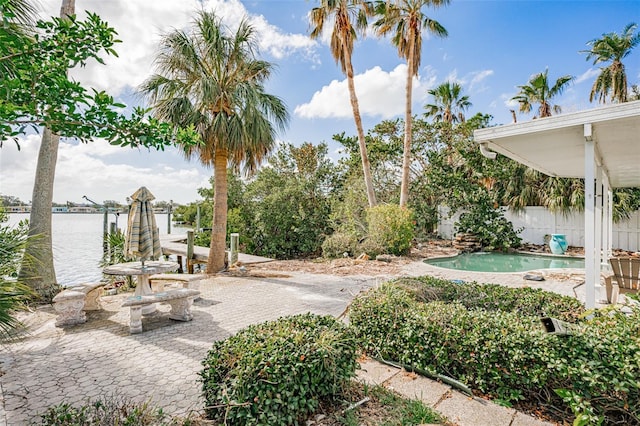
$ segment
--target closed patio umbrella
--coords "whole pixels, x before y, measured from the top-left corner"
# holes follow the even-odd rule
[[[155,198],[149,190],[143,186],[136,191],[131,197],[133,201],[132,202],[128,218],[125,250],[126,254],[139,258],[144,266],[145,260],[157,260],[162,254],[158,230],[151,202]]]

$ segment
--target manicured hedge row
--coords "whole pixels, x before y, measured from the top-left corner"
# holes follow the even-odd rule
[[[320,400],[341,394],[343,385],[355,375],[356,363],[355,342],[348,328],[333,317],[307,314],[289,317],[248,327],[230,338],[215,343],[203,362],[204,370],[200,373],[208,418],[228,425],[288,425],[297,424],[318,408]]]
[[[351,306],[350,320],[363,350],[369,354],[456,378],[474,389],[509,404],[524,400],[545,406],[551,411],[558,406],[568,418],[573,414],[590,422],[602,417],[607,423],[618,421],[634,424],[640,423],[640,400],[638,391],[640,372],[640,314],[627,315],[608,312],[599,313],[589,322],[576,325],[577,334],[570,336],[547,335],[541,325],[537,311],[573,319],[580,311],[571,299],[528,289],[512,289],[474,284],[457,284],[431,279],[405,279],[386,284],[356,299]],[[450,301],[453,294],[459,294],[465,303]],[[479,292],[485,291],[488,299],[499,296],[500,300],[491,301],[479,296]],[[507,312],[507,306],[513,306],[514,312]]]
[[[462,285],[446,280],[430,277],[420,277],[416,278],[402,278],[394,281],[397,285],[401,286],[411,293],[416,300],[423,301],[430,301],[439,300],[447,302],[457,302],[469,309],[479,308],[491,311],[497,311],[510,312],[539,317],[549,316],[571,322],[575,321],[584,314],[584,307],[577,299],[538,289],[524,287],[516,289],[510,288],[495,284],[480,284],[473,282]]]

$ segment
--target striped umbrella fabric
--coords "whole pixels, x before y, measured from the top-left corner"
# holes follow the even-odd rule
[[[142,261],[149,260],[156,260],[162,255],[159,234],[151,201],[155,199],[151,192],[145,187],[141,187],[131,196],[132,202],[128,218],[125,251],[127,255],[138,258]]]

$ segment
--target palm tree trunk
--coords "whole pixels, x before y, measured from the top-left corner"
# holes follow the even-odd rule
[[[411,105],[412,101],[413,57],[411,53],[410,53],[407,65],[406,96],[405,111],[405,130],[403,151],[402,175],[401,180],[400,207],[406,207],[409,196],[409,180],[411,157],[410,159],[411,149],[412,115],[412,110]],[[409,50],[413,50],[412,46]]]
[[[214,202],[211,241],[206,272],[210,274],[216,273],[221,271],[225,268],[226,260],[226,251],[227,205],[227,177],[228,151],[218,148],[215,150],[214,167]]]
[[[50,302],[55,294],[58,288],[53,259],[52,236],[52,212],[53,190],[59,143],[59,136],[44,128],[38,156],[29,225],[29,235],[34,237],[27,242],[19,275],[20,279],[29,285],[44,302]],[[75,0],[63,0],[60,11],[60,18],[67,18],[75,13]]]
[[[373,185],[366,145],[365,137],[362,125],[362,121],[359,109],[358,99],[355,91],[355,87],[353,75],[353,68],[350,57],[347,53],[345,48],[345,67],[347,71],[347,79],[351,104],[358,135],[358,139],[364,177],[365,187],[366,189],[369,207],[374,207],[377,203]]]

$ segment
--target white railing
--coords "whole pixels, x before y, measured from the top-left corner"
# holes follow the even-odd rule
[[[543,244],[545,235],[554,233],[565,234],[569,245],[584,247],[584,213],[575,213],[565,216],[561,213],[553,213],[543,207],[528,207],[522,212],[516,213],[506,210],[505,217],[513,223],[515,229],[524,228],[519,235],[525,243]],[[640,211],[635,211],[628,220],[613,224],[612,241],[613,248],[635,251],[640,251]],[[459,213],[450,218],[446,218],[448,210],[444,207],[439,207],[441,218],[438,228],[438,234],[443,238],[452,238],[454,233],[454,224],[458,218]]]

